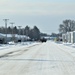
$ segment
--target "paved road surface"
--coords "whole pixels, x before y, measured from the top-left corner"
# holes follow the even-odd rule
[[[66,48],[64,49],[65,48],[60,48],[60,46],[58,46],[58,44],[51,42],[47,42],[45,43],[41,43],[37,45],[26,48],[20,49],[22,50],[14,51],[10,52],[6,54],[0,56],[0,75],[75,75],[75,60],[73,56],[69,53],[66,50],[65,52]]]

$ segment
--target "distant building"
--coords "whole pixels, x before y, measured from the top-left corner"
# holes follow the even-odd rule
[[[62,34],[62,38],[63,42],[71,43],[75,43],[75,31],[71,32],[68,32],[64,34]]]
[[[7,34],[7,39],[6,38],[6,34],[4,34],[0,33],[0,40],[2,44],[2,40],[3,42],[7,40],[8,43],[9,42],[11,41],[18,42],[18,40],[21,40],[22,42],[27,40],[28,38],[29,40],[29,37],[25,35],[21,35],[15,34],[12,36],[11,34]]]

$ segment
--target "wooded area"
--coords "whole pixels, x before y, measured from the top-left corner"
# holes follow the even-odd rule
[[[29,36],[30,38],[35,40],[39,40],[41,36],[47,36],[47,34],[41,33],[38,27],[36,26],[35,26],[32,28],[31,28],[28,26],[27,26],[24,28],[20,28],[20,29],[17,27],[16,26],[12,27],[8,26],[10,27],[4,28],[6,27],[0,27],[0,33],[7,34],[16,34]]]

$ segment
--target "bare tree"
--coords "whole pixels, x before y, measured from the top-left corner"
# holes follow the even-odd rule
[[[75,30],[75,21],[73,20],[64,20],[62,24],[59,25],[59,31],[60,33],[64,33],[68,32],[73,31]]]

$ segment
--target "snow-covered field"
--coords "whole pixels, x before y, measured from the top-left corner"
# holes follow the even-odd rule
[[[75,75],[75,45],[63,43],[56,42],[58,43],[51,41],[49,41],[45,43],[34,42],[36,43],[30,43],[10,45],[1,45],[0,48],[0,75]]]

